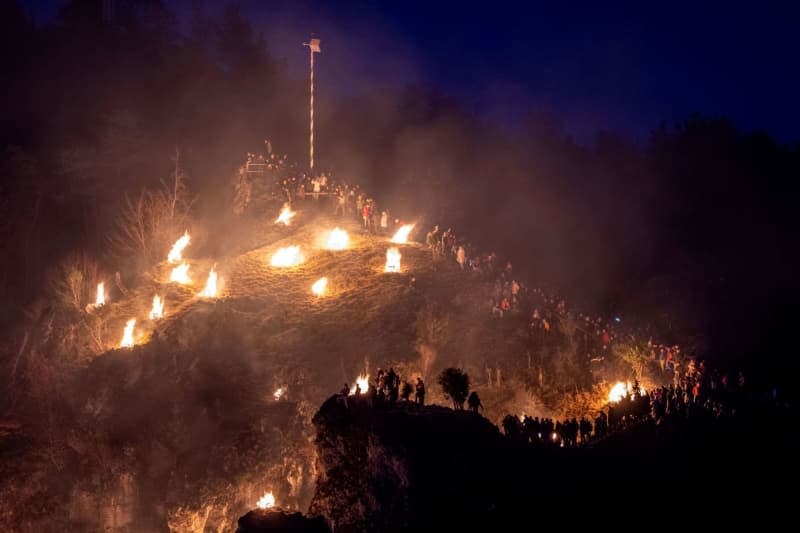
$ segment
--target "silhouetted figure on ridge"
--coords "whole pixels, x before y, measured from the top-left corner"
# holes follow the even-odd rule
[[[414,387],[411,383],[407,382],[406,381],[403,385],[402,389],[401,394],[402,399],[407,402],[410,401],[410,397],[411,395],[414,391]]]
[[[475,391],[472,391],[469,396],[467,401],[470,410],[477,414],[479,409],[483,407],[480,399],[478,395]]]
[[[423,380],[418,376],[416,387],[416,403],[419,405],[424,405],[425,390],[425,386]]]

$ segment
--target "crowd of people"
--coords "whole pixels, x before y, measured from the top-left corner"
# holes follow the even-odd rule
[[[504,432],[508,438],[538,446],[571,447],[588,445],[613,433],[623,431],[642,424],[651,424],[657,428],[681,427],[690,423],[710,424],[722,420],[731,420],[744,410],[753,407],[753,393],[740,371],[734,381],[726,374],[707,370],[704,364],[695,365],[691,360],[686,371],[682,372],[677,384],[658,387],[646,392],[636,380],[630,391],[617,401],[609,402],[593,421],[585,417],[557,421],[547,418],[507,415],[502,422]],[[779,405],[778,390],[772,389],[756,400],[770,406]]]
[[[362,384],[358,382],[352,387],[346,382],[337,395],[337,401],[347,407],[349,402],[366,402],[368,406],[393,405],[401,400],[407,403],[412,402],[412,394],[414,395],[413,402],[418,405],[423,406],[425,402],[425,384],[421,377],[417,377],[415,384],[402,380],[400,375],[391,367],[387,372],[379,368],[375,380],[367,383],[366,388],[362,388]]]
[[[569,309],[564,298],[527,284],[516,275],[511,260],[501,261],[495,251],[481,252],[452,228],[435,225],[425,236],[425,243],[435,259],[445,258],[454,262],[458,269],[492,283],[492,295],[487,303],[491,316],[503,319],[510,315],[527,317],[529,347],[534,351],[546,344],[550,335],[561,328],[562,321],[571,320],[579,339],[579,351],[591,362],[603,361],[616,339],[622,338],[639,349],[661,373],[654,381],[672,384],[646,393],[639,387],[593,420],[585,418],[559,421],[509,415],[502,422],[507,434],[543,445],[572,446],[582,445],[636,422],[648,420],[658,423],[684,416],[696,416],[701,410],[716,417],[730,415],[731,409],[723,399],[732,388],[727,375],[707,371],[703,362],[698,363],[677,344],[655,343],[650,335],[643,343],[641,332],[626,328],[619,317],[607,318]],[[270,199],[291,202],[309,197],[315,200],[328,198],[335,216],[354,217],[366,233],[389,235],[406,222],[392,216],[388,207],[380,205],[357,185],[335,177],[330,171],[314,175],[298,172],[285,156],[275,156],[270,141],[264,141],[266,154],[249,153],[239,174],[245,177],[256,175],[262,186],[266,188]],[[365,391],[356,385],[354,393],[346,383],[339,397],[345,402],[352,396],[377,404],[413,400],[424,405],[425,387],[420,377],[415,384],[403,382],[391,368],[389,372],[379,371],[377,378]],[[488,386],[501,386],[501,369],[499,364],[493,369],[486,366]],[[477,412],[482,406],[475,392],[468,400],[469,408]],[[736,386],[744,387],[742,375],[736,379]]]

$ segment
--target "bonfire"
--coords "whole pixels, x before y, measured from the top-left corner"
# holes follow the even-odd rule
[[[347,248],[349,244],[349,237],[347,232],[337,227],[329,233],[326,243],[326,248],[329,250],[343,250]]]
[[[313,294],[320,297],[324,295],[326,291],[328,282],[328,277],[322,277],[313,284],[311,289]]]
[[[163,318],[164,314],[164,302],[158,294],[153,297],[152,307],[149,316],[149,320],[157,320]]]
[[[122,339],[120,343],[120,348],[126,348],[133,347],[135,343],[134,340],[134,329],[136,322],[136,318],[132,318],[127,321]]]
[[[369,386],[369,374],[361,374],[356,378],[356,382],[351,388],[349,395],[351,396],[355,395],[358,389],[361,394],[366,394],[368,390]]]
[[[279,401],[285,392],[285,390],[283,387],[279,387],[273,394],[273,397],[275,401]]]
[[[291,220],[295,215],[296,213],[292,211],[290,206],[287,202],[283,207],[278,217],[275,221],[275,225],[281,223],[287,226],[289,225]]]
[[[408,237],[410,233],[414,228],[415,224],[408,224],[400,227],[395,233],[391,240],[392,243],[401,244],[406,244],[408,241]]]
[[[400,272],[400,265],[401,255],[399,249],[395,247],[392,247],[387,250],[386,257],[385,272]]]
[[[176,264],[182,261],[182,252],[190,242],[190,236],[187,229],[182,237],[177,240],[172,247],[168,255],[167,261],[171,264]]]
[[[634,391],[634,386],[629,382],[617,382],[611,389],[608,396],[608,403],[618,403],[624,398],[633,395]],[[639,388],[639,393],[643,396],[646,392],[644,387],[640,385]]]
[[[272,492],[268,490],[258,501],[256,506],[260,509],[269,509],[275,507],[275,499]]]
[[[303,257],[300,253],[300,246],[289,246],[281,248],[271,257],[271,266],[286,268],[284,267],[291,267],[299,264],[303,261]]]
[[[622,382],[617,382],[612,388],[609,393],[608,398],[609,403],[616,403],[622,400],[623,397],[627,396],[627,391],[626,384]]]
[[[208,277],[207,282],[203,290],[197,295],[204,298],[217,298],[217,280],[218,276],[213,266],[209,273]]]
[[[187,284],[191,284],[191,280],[188,275],[189,265],[185,262],[173,268],[170,275],[170,281],[185,285]]]

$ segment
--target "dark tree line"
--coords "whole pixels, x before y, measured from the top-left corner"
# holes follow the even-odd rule
[[[454,225],[481,245],[512,256],[530,278],[564,288],[565,295],[629,317],[643,316],[676,335],[690,333],[707,335],[720,354],[746,356],[770,343],[772,353],[782,346],[796,287],[795,201],[800,165],[800,144],[781,144],[763,132],[743,132],[725,118],[693,115],[677,125],[659,125],[648,139],[634,141],[611,132],[600,132],[592,143],[577,144],[552,115],[530,114],[523,127],[511,131],[486,122],[449,97],[427,87],[396,87],[345,97],[330,89],[319,94],[318,160],[323,167],[360,182],[407,213]],[[246,152],[267,139],[301,165],[306,155],[306,80],[291,77],[285,63],[269,52],[270,35],[260,35],[237,8],[229,5],[217,19],[195,6],[182,32],[175,14],[161,0],[118,0],[113,20],[104,20],[100,0],[69,0],[52,23],[35,25],[16,1],[0,1],[0,66],[5,75],[0,88],[0,220],[2,322],[4,330],[22,315],[19,311],[42,297],[48,272],[76,249],[106,262],[109,271],[124,270],[107,251],[105,237],[125,199],[169,176],[176,147],[191,189],[200,195],[199,215],[222,212],[230,188],[227,178]]]

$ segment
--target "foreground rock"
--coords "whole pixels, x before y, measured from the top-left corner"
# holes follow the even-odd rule
[[[394,406],[369,407],[366,400],[355,401],[350,397],[347,407],[331,397],[312,420],[317,429],[318,473],[317,489],[310,508],[312,514],[326,516],[336,531],[388,531],[413,528],[425,528],[440,520],[451,527],[492,523],[512,500],[502,481],[503,473],[512,467],[514,454],[497,453],[504,448],[511,448],[496,427],[483,417],[467,412],[455,412],[441,407],[423,407],[405,403]]]
[[[298,533],[331,533],[324,519],[320,517],[312,518],[304,516],[300,513],[293,513],[277,510],[254,510],[239,518],[237,533],[258,533],[275,532]]]

